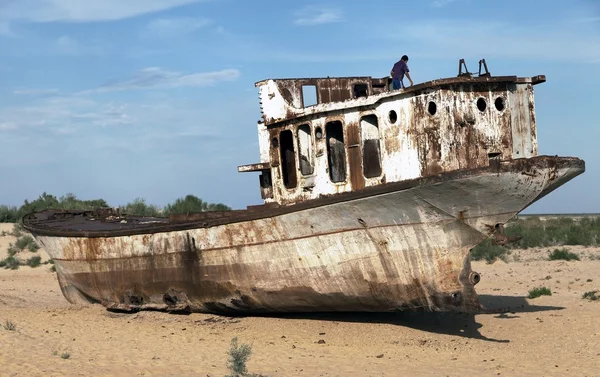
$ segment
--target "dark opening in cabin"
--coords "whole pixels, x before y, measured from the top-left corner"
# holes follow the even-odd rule
[[[363,142],[363,172],[365,177],[368,178],[377,177],[381,175],[382,170],[380,160],[380,141],[377,115],[368,115],[361,118],[360,127],[361,125],[361,135]]]
[[[316,86],[312,85],[303,85],[302,88],[303,108],[304,107],[312,106],[317,104],[317,90]]]
[[[328,155],[329,174],[332,182],[342,182],[346,180],[346,158],[343,131],[343,127],[341,121],[333,121],[326,124],[326,131]]]
[[[311,135],[311,130],[308,124],[299,125],[297,134],[298,138],[298,146],[300,170],[303,175],[309,175],[313,173],[313,155]]]
[[[282,175],[285,187],[290,188],[296,187],[297,183],[296,169],[294,145],[293,140],[293,132],[289,130],[285,130],[280,133],[280,148]]]
[[[363,83],[359,83],[361,84],[355,84],[354,87],[354,96],[355,98],[362,97],[367,97],[368,95],[368,85]]]

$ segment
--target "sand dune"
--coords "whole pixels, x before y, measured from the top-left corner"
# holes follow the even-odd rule
[[[196,314],[182,316],[156,312],[129,314],[110,313],[98,305],[84,307],[69,305],[61,294],[56,278],[47,265],[34,269],[24,266],[15,271],[0,269],[0,322],[13,321],[17,331],[0,330],[0,376],[222,376],[226,374],[227,349],[233,336],[253,346],[248,368],[250,372],[271,376],[447,376],[479,375],[488,376],[594,376],[600,374],[600,301],[593,302],[581,299],[583,292],[600,289],[600,260],[590,260],[600,256],[600,249],[574,249],[587,257],[578,262],[544,261],[548,250],[516,251],[519,262],[474,263],[474,268],[483,277],[477,289],[484,304],[498,312],[492,314],[462,315],[405,313],[389,314],[326,314],[235,318]],[[544,285],[552,290],[552,295],[526,300],[528,289]],[[11,237],[1,237],[0,256],[4,254]]]

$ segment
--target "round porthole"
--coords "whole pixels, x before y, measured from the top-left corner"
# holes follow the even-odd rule
[[[320,127],[317,127],[315,130],[315,136],[317,139],[321,139],[323,137],[322,130]]]
[[[397,113],[393,110],[391,110],[388,115],[390,123],[395,124],[397,120]]]
[[[482,112],[484,112],[485,111],[487,107],[487,103],[484,98],[479,98],[477,101],[477,108]]]
[[[273,138],[272,141],[272,147],[274,148],[278,148],[279,142],[278,144],[278,140],[277,138]]]
[[[431,116],[435,115],[437,111],[437,106],[434,101],[430,101],[428,104],[428,111]]]
[[[494,103],[497,110],[499,111],[503,111],[505,108],[505,99],[502,97],[497,97]]]

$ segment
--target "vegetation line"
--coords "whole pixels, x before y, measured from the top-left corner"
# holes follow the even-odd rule
[[[39,198],[31,202],[26,200],[20,207],[4,205],[0,205],[0,223],[13,223],[20,222],[23,216],[32,212],[51,209],[91,210],[97,208],[103,208],[112,207],[104,199],[84,200],[78,199],[75,195],[70,193],[58,198],[44,192]],[[147,204],[143,198],[137,198],[131,202],[119,207],[121,212],[132,215],[141,216],[168,216],[169,214],[231,210],[230,206],[220,203],[208,203],[193,195],[189,195],[178,199],[162,208],[151,204]]]

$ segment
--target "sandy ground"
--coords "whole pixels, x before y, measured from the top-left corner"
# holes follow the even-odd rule
[[[600,249],[572,248],[584,257],[582,261],[545,261],[548,249],[515,251],[507,263],[473,262],[474,269],[483,277],[477,288],[483,305],[500,311],[494,314],[463,315],[406,313],[388,314],[337,314],[293,315],[282,317],[246,317],[234,318],[200,314],[176,315],[157,312],[122,314],[109,312],[99,305],[84,307],[69,305],[62,295],[53,272],[45,265],[35,269],[23,267],[16,271],[0,269],[0,324],[10,320],[17,326],[14,332],[0,327],[0,376],[222,376],[226,374],[227,349],[233,336],[253,346],[248,368],[250,372],[271,376],[454,376],[472,375],[493,376],[600,376],[600,301],[582,300],[582,293],[600,289],[600,259]],[[545,286],[552,290],[552,295],[526,300],[529,288]],[[0,237],[0,255],[13,240],[9,237]]]

